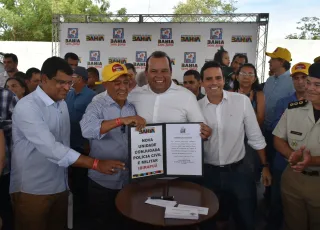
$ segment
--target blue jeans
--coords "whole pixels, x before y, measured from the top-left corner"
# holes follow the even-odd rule
[[[204,167],[204,186],[212,190],[217,196],[219,200],[219,211],[216,217],[217,221],[228,221],[232,214],[237,229],[242,230],[255,230],[255,212],[257,195],[254,175],[247,165],[242,163],[233,167],[219,167],[206,164]]]

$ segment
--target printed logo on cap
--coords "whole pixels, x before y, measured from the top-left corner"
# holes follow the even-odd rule
[[[231,40],[231,42],[246,43],[251,43],[252,41],[252,36],[240,35],[232,35]]]
[[[110,45],[113,46],[126,46],[126,40],[124,38],[124,29],[122,28],[113,28],[113,37],[110,41]]]
[[[137,69],[145,69],[146,65],[147,56],[147,52],[145,51],[136,51],[135,62],[133,64],[136,68]]]
[[[80,39],[78,38],[79,34],[79,32],[78,28],[68,28],[67,32],[68,34],[67,33],[67,38],[65,40],[65,44],[67,45],[76,46],[80,45]]]
[[[160,39],[158,41],[158,46],[174,46],[174,40],[172,40],[172,28],[161,28],[160,31]]]
[[[184,63],[181,64],[181,70],[197,70],[198,68],[198,66],[196,62],[196,52],[184,52]]]
[[[306,65],[302,64],[298,64],[295,66],[295,70],[302,70],[306,69]]]
[[[119,64],[115,64],[112,66],[112,70],[113,72],[117,72],[124,71],[124,68]]]
[[[89,51],[89,61],[87,63],[88,69],[89,67],[102,68],[102,62],[100,60],[100,51],[96,50],[92,50],[94,51]]]
[[[223,33],[223,29],[221,28],[211,28],[210,31],[210,38],[211,39],[207,40],[207,47],[219,47],[224,46]]]
[[[105,40],[104,35],[100,34],[89,34],[87,35],[86,36],[86,41],[103,41]]]

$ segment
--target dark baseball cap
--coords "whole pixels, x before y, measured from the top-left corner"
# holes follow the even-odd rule
[[[320,63],[313,63],[309,68],[309,76],[312,77],[320,79]]]
[[[88,80],[88,73],[87,71],[84,67],[78,66],[74,69],[73,74],[76,75],[83,77],[85,80]]]

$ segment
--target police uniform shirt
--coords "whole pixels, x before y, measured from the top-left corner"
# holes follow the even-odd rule
[[[314,110],[311,102],[304,100],[296,102],[290,103],[287,110],[285,111],[276,127],[272,134],[282,139],[287,141],[290,147],[295,151],[299,149],[304,145],[309,150],[312,156],[320,156],[320,120],[315,121]],[[307,170],[313,170],[320,171],[320,167],[318,166],[307,167]]]

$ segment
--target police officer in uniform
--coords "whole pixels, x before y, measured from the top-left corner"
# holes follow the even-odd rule
[[[320,63],[313,63],[309,69],[309,75],[307,79],[306,92],[306,100],[297,101],[289,104],[288,108],[284,113],[273,133],[275,135],[274,140],[274,147],[284,156],[288,159],[289,164],[282,175],[281,188],[283,207],[285,226],[285,230],[320,230]]]

